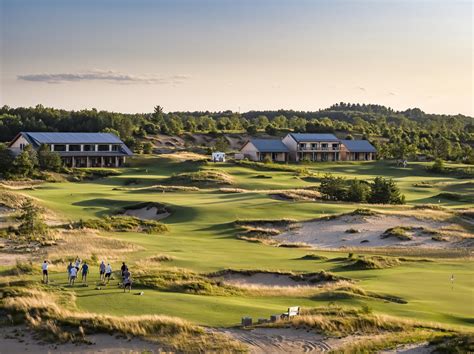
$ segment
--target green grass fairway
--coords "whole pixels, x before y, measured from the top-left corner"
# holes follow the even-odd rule
[[[132,162],[132,167],[124,168],[121,175],[88,182],[72,183],[47,183],[25,192],[62,217],[71,220],[87,219],[111,214],[126,205],[142,202],[160,202],[171,206],[174,214],[163,221],[171,228],[169,232],[161,235],[130,233],[106,233],[107,236],[141,245],[143,249],[127,256],[124,260],[131,264],[150,256],[162,253],[174,256],[175,260],[165,264],[201,272],[208,272],[226,268],[301,271],[317,271],[324,269],[357,280],[357,285],[367,291],[397,296],[407,300],[408,304],[387,303],[382,300],[338,299],[336,303],[359,306],[366,303],[376,312],[420,320],[444,323],[472,328],[474,324],[474,265],[470,259],[437,259],[433,262],[410,262],[394,268],[377,270],[339,271],[333,262],[299,260],[303,255],[314,252],[303,249],[279,248],[237,240],[233,223],[236,219],[271,219],[288,218],[304,220],[327,214],[349,212],[361,206],[349,203],[299,202],[279,201],[260,193],[223,193],[214,188],[188,192],[154,192],[146,190],[113,190],[117,187],[134,188],[160,184],[175,173],[196,171],[200,169],[217,169],[231,175],[235,183],[232,187],[251,189],[277,189],[315,186],[290,172],[272,171],[260,171],[228,163],[201,165],[191,162],[181,162],[162,157],[144,157]],[[283,312],[288,306],[297,305],[310,307],[328,304],[329,299],[319,299],[287,297],[203,296],[144,289],[144,296],[125,294],[115,284],[97,291],[94,285],[63,289],[75,292],[78,306],[82,310],[120,315],[163,314],[181,317],[209,326],[227,326],[237,324],[242,316],[264,317]],[[333,172],[350,178],[371,179],[377,176],[393,177],[406,196],[408,204],[436,203],[449,208],[465,208],[473,205],[435,197],[442,192],[457,192],[473,196],[473,181],[445,176],[428,174],[425,163],[411,163],[407,169],[394,167],[388,162],[368,162],[364,163],[328,163],[305,165],[314,173]],[[52,284],[65,285],[65,270],[53,267]],[[316,252],[332,258],[348,254],[341,252]],[[423,181],[434,183],[428,188],[420,188],[413,185]],[[93,267],[90,284],[97,279],[97,270]],[[452,289],[449,281],[452,273],[457,278]],[[376,208],[397,210],[396,206],[379,206]],[[138,184],[126,186],[127,180],[135,179]],[[254,177],[261,174],[273,177],[265,179]]]

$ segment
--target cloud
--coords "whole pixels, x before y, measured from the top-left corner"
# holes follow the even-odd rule
[[[100,81],[109,83],[132,84],[156,84],[160,85],[171,84],[180,84],[189,79],[189,76],[185,75],[175,75],[163,76],[146,74],[144,75],[138,75],[128,74],[110,70],[91,70],[89,71],[70,73],[48,73],[32,74],[18,75],[17,79],[22,81],[39,82],[52,83],[59,84],[69,82],[94,81]]]
[[[392,96],[396,96],[397,94],[394,92],[388,92],[388,95]]]
[[[365,93],[366,89],[366,88],[358,86],[357,89],[361,91],[364,91]]]

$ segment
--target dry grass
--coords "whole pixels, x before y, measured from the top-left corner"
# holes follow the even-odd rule
[[[99,235],[95,230],[64,230],[61,235],[56,245],[47,249],[45,257],[55,263],[52,267],[56,265],[63,265],[79,256],[84,259],[93,259],[96,255],[100,254],[102,258],[108,261],[115,261],[127,253],[138,251],[144,249],[137,245],[123,241]]]
[[[9,293],[0,301],[0,308],[8,313],[18,321],[24,321],[33,330],[43,333],[48,333],[52,340],[61,342],[72,341],[83,341],[87,333],[118,333],[131,337],[135,336],[158,342],[170,351],[195,352],[240,352],[245,351],[245,346],[223,334],[209,332],[202,328],[182,319],[168,316],[152,315],[119,317],[82,312],[62,306],[58,294],[33,288],[18,290],[10,289]],[[68,299],[71,304],[73,299]]]
[[[206,187],[218,185],[232,185],[234,182],[232,176],[224,172],[217,170],[209,169],[193,172],[187,172],[174,175],[165,180],[171,184],[198,186]]]

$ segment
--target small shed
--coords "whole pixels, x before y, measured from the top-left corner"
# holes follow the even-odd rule
[[[225,162],[225,153],[223,152],[213,152],[212,155],[212,161],[215,162]]]

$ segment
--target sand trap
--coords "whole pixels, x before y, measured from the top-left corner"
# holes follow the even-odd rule
[[[17,327],[8,327],[0,338],[1,346],[0,353],[46,353],[75,353],[88,354],[101,353],[105,354],[124,353],[130,354],[133,353],[161,353],[165,351],[163,347],[156,343],[152,343],[139,338],[133,338],[129,339],[107,334],[100,334],[88,335],[87,338],[94,344],[79,344],[69,343],[63,344],[39,343],[30,330],[23,326]],[[21,338],[15,338],[14,329],[20,330],[23,335]]]
[[[337,218],[326,220],[322,219],[313,221],[300,223],[301,227],[297,229],[289,230],[271,238],[280,242],[300,243],[304,243],[317,248],[342,248],[346,247],[350,248],[361,247],[389,247],[393,246],[404,247],[414,247],[439,248],[452,247],[458,240],[455,238],[447,242],[443,242],[432,240],[432,235],[422,232],[422,229],[418,232],[412,232],[412,240],[401,240],[396,237],[381,238],[381,236],[387,229],[399,226],[408,226],[434,230],[438,230],[451,226],[449,223],[430,220],[421,220],[414,217],[394,215],[384,215],[380,214],[371,216],[355,215],[343,215]],[[350,229],[354,229],[354,234],[346,231]]]
[[[170,212],[159,213],[159,211],[157,207],[143,207],[145,208],[135,209],[131,209],[124,211],[124,215],[136,217],[140,219],[153,220],[160,220],[170,216]]]
[[[314,332],[302,329],[288,328],[256,328],[251,330],[233,329],[225,329],[220,331],[229,335],[247,345],[250,353],[292,353],[315,352],[320,352],[332,350],[333,346],[327,341],[325,337]]]

